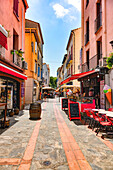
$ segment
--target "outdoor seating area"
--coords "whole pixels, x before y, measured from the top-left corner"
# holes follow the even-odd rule
[[[110,134],[110,137],[113,137],[113,108],[109,108],[108,110],[100,109],[86,109],[84,110],[85,114],[86,114],[84,118],[85,120],[84,126],[85,125],[87,124],[85,123],[88,123],[88,127],[92,129],[92,130],[96,132],[96,135],[98,135],[101,130],[102,132],[102,136],[101,136],[104,140],[104,136],[107,136],[107,138]]]

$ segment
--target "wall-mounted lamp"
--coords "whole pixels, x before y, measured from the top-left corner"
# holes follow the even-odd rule
[[[90,81],[89,77],[88,80],[89,81]]]
[[[97,78],[99,78],[99,74],[98,73]]]
[[[113,40],[109,42],[111,45],[113,50]]]

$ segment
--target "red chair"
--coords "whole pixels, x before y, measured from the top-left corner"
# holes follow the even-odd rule
[[[93,114],[94,122],[94,126],[93,124],[92,129],[93,131],[95,127],[96,129],[100,123],[100,121],[104,121],[104,117],[103,116],[99,116],[99,114],[92,111],[91,112],[92,116]]]
[[[90,124],[92,119],[93,119],[93,115],[91,115],[89,110],[85,110],[86,115],[85,119],[85,123],[83,124],[86,124],[87,120],[89,120],[89,124]]]
[[[110,119],[105,115],[101,116],[104,118],[104,122],[102,119],[100,119],[99,124],[99,126],[96,131],[96,135],[98,135],[98,133],[99,133],[101,129],[105,129],[106,133],[108,132],[108,129],[113,127],[113,124],[111,120],[110,122]],[[100,118],[98,115],[96,116],[99,118]]]
[[[112,111],[113,113],[113,108],[109,108],[108,111]]]

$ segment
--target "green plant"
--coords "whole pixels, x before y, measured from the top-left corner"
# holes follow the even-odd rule
[[[18,49],[20,50],[11,50],[11,54],[17,53],[16,54],[20,57],[21,57],[22,62],[24,60],[23,56],[24,52],[23,53],[22,49]]]
[[[113,52],[111,53],[110,53],[108,58],[106,59],[107,65],[108,68],[111,69],[113,64]]]

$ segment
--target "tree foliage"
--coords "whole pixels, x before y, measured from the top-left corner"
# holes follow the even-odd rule
[[[50,84],[49,84],[52,88],[56,88],[57,86],[57,77],[54,77],[50,76]]]

